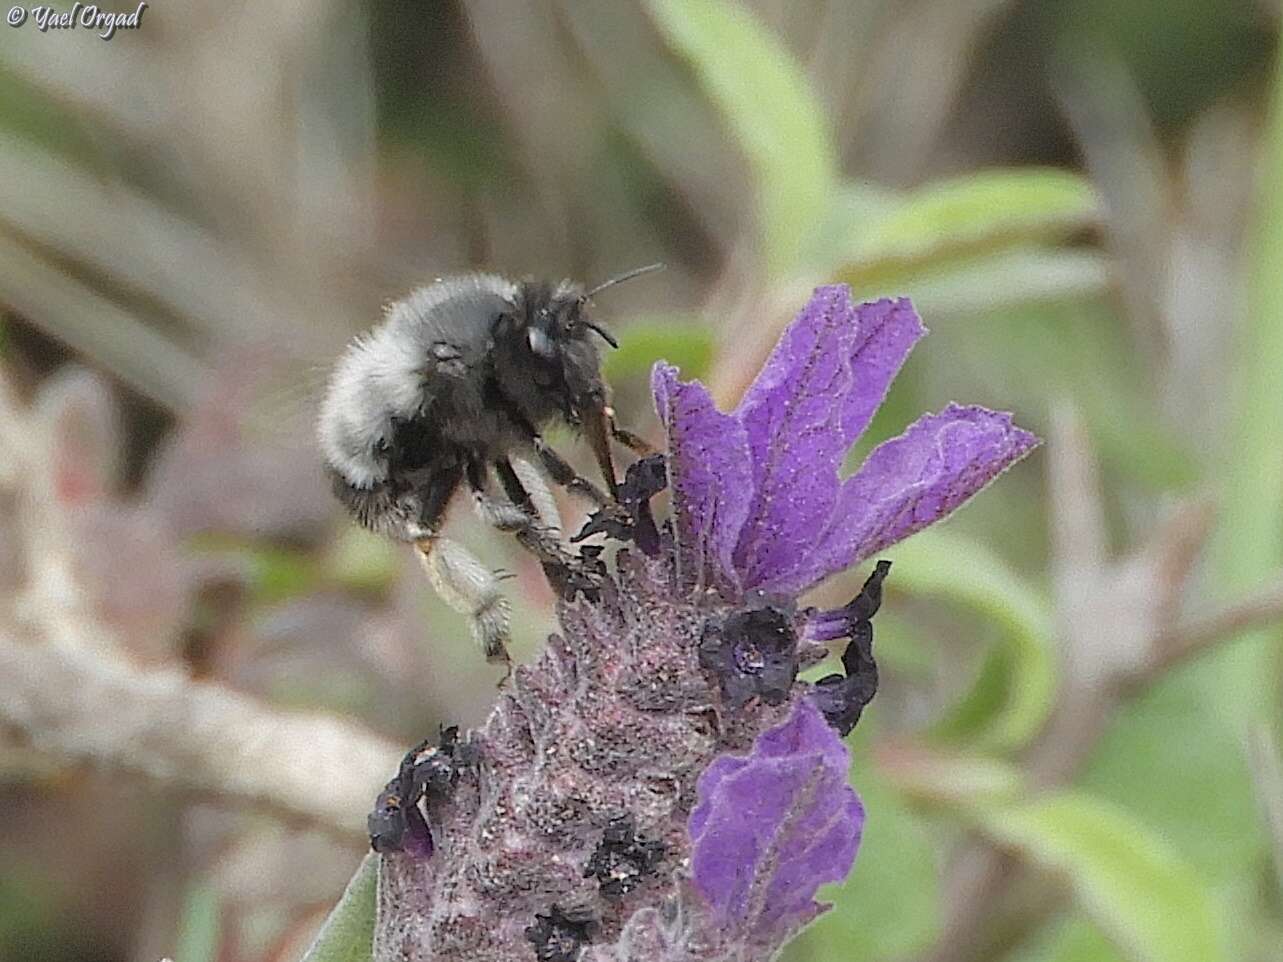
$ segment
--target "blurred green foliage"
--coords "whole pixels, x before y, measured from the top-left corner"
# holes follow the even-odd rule
[[[1065,873],[1083,907],[1127,956],[1152,962],[1214,962],[1227,958],[1211,894],[1197,872],[1141,823],[1123,811],[1079,792],[1069,792],[1010,805],[979,808],[976,814],[987,832],[1037,862]]]
[[[759,200],[758,233],[766,269],[773,277],[794,272],[807,237],[822,217],[838,176],[834,147],[823,112],[800,67],[751,14],[737,5],[719,0],[652,0],[651,8],[672,42],[691,62],[711,98],[718,105],[744,151],[756,181]]]

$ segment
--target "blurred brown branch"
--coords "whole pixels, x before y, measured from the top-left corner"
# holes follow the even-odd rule
[[[1279,579],[1238,601],[1212,614],[1191,621],[1159,638],[1157,644],[1158,670],[1164,670],[1198,654],[1217,643],[1253,629],[1268,625],[1283,619],[1283,579]]]
[[[354,725],[321,715],[282,712],[218,685],[193,681],[181,667],[143,668],[133,663],[108,628],[96,621],[77,582],[76,545],[50,492],[52,474],[47,461],[48,438],[37,416],[21,409],[0,379],[0,459],[6,466],[0,485],[17,509],[0,522],[17,528],[21,571],[6,575],[17,589],[0,607],[0,724],[41,750],[58,757],[142,773],[231,800],[261,804],[348,837],[359,837],[370,802],[396,767],[401,752],[390,743]]]
[[[372,800],[397,765],[401,752],[390,743],[354,725],[321,715],[279,712],[217,685],[191,681],[179,670],[142,670],[119,658],[43,639],[27,642],[0,631],[0,723],[19,729],[36,748],[66,758],[148,775],[227,800],[265,805],[281,814],[317,824],[343,836],[359,837]]]

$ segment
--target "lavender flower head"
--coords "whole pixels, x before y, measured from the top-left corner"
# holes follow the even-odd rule
[[[656,530],[649,512],[656,462],[639,462],[621,490],[631,490],[636,548],[620,551],[597,599],[560,605],[560,627],[536,662],[516,669],[485,726],[431,754],[431,779],[406,769],[388,787],[372,820],[382,844],[375,959],[489,962],[752,962],[770,959],[791,936],[826,908],[814,899],[819,885],[845,879],[857,854],[865,810],[847,781],[848,755],[843,739],[876,689],[871,623],[890,564],[879,562],[860,593],[843,608],[822,612],[798,604],[803,592],[949,514],[1038,443],[1005,414],[955,405],[918,419],[905,433],[877,447],[849,479],[838,476],[842,460],[869,422],[923,327],[907,299],[853,305],[846,287],[820,287],[788,329],[734,413],[720,412],[703,386],[660,362],[651,377],[655,403],[666,433],[673,520]],[[820,662],[836,640],[846,640],[842,669],[812,685],[797,680],[798,669]],[[629,525],[602,517],[589,526],[619,537]]]

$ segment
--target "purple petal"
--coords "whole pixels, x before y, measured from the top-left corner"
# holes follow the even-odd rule
[[[1014,426],[1011,415],[979,407],[950,405],[943,412],[923,416],[901,435],[880,445],[843,485],[832,518],[812,555],[772,583],[773,590],[800,592],[833,573],[841,571],[945,517],[1040,443],[1034,435]]]
[[[701,775],[697,788],[699,801],[687,824],[692,842],[693,880],[719,927],[747,941],[776,943],[826,908],[813,900],[819,885],[842,880],[850,870],[858,848],[864,820],[863,806],[847,782],[848,754],[845,745],[807,698],[798,700],[787,722],[762,734],[747,757],[722,756]]]
[[[884,300],[855,307],[845,284],[819,288],[783,335],[764,367],[735,412],[747,431],[756,491],[734,557],[746,588],[764,587],[810,550],[832,511],[839,490],[838,469],[848,449],[867,426],[912,346],[926,332],[908,300]]]
[[[710,583],[740,587],[731,557],[748,509],[752,484],[746,431],[736,418],[718,411],[706,389],[698,382],[679,382],[675,367],[659,362],[652,371],[652,388],[657,412],[668,433],[668,468],[676,521],[679,563],[684,583]]]

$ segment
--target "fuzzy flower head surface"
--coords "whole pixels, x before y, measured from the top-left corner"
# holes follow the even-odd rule
[[[850,478],[838,474],[845,455],[867,426],[924,327],[907,299],[854,305],[845,286],[820,287],[790,326],[735,411],[720,412],[703,386],[660,362],[651,376],[655,404],[668,439],[664,461],[638,461],[621,487],[633,523],[603,515],[582,531],[632,539],[635,547],[620,552],[597,597],[559,605],[560,629],[537,660],[514,671],[485,727],[412,759],[380,798],[370,825],[382,858],[374,955],[378,961],[764,962],[825,907],[814,899],[819,886],[846,878],[857,853],[866,813],[847,779],[849,756],[843,740],[876,690],[872,623],[891,564],[880,559],[857,596],[838,610],[818,611],[798,603],[803,592],[949,514],[1038,443],[1004,414],[957,404],[918,419],[905,433],[878,446]],[[796,674],[828,656],[827,642],[842,641],[842,670],[808,685]],[[648,504],[667,475],[674,518],[656,528]]]

